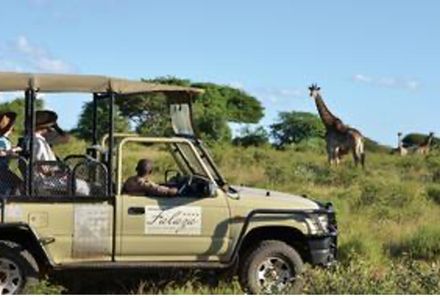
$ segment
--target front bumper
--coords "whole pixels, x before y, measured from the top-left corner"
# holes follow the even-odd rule
[[[329,235],[318,237],[308,238],[308,244],[310,259],[310,263],[313,265],[317,265],[328,266],[332,264],[336,261],[337,253],[337,234],[329,234]]]
[[[328,266],[336,262],[337,256],[337,242],[338,230],[335,212],[331,203],[324,204],[320,204],[322,208],[322,211],[326,213],[328,217],[328,232],[322,235],[309,237],[307,242],[309,251],[310,259],[310,263],[313,265],[319,265]]]

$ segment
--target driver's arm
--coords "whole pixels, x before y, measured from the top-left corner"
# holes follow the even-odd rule
[[[172,197],[177,195],[178,193],[178,189],[173,187],[162,186],[150,181],[144,183],[143,186],[144,192],[145,190],[146,195],[156,196],[167,197]]]

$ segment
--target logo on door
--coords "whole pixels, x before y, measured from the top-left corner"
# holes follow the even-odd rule
[[[162,208],[158,206],[145,206],[145,234],[165,234],[188,235],[201,235],[201,230],[202,212],[201,207],[191,207],[183,206],[166,208]]]

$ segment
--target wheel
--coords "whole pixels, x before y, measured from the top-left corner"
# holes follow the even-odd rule
[[[12,242],[0,241],[0,295],[8,295],[21,293],[27,285],[35,281],[38,274],[35,268],[25,256],[26,252],[18,245]]]
[[[281,241],[273,240],[267,240],[260,243],[254,251],[248,253],[242,261],[243,264],[239,266],[239,278],[242,288],[246,291],[252,294],[265,294],[298,293],[301,289],[302,283],[299,277],[303,269],[303,262],[300,256],[294,248]]]

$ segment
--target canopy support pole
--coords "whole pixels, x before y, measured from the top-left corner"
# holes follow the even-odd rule
[[[98,96],[95,92],[93,95],[93,108],[92,106],[93,111],[92,118],[93,116],[92,131],[92,145],[94,145],[94,146],[98,144],[98,140],[97,121],[97,116],[98,100]]]
[[[113,194],[113,182],[112,184],[113,176],[113,162],[114,140],[114,111],[115,93],[113,92],[109,92],[109,111],[108,115],[109,127],[108,153],[108,161],[107,159],[108,165],[108,195],[112,196]]]
[[[29,155],[29,160],[27,168],[26,177],[26,195],[30,196],[33,192],[33,171],[34,157],[35,119],[35,104],[36,94],[33,89],[27,89],[25,92],[25,137],[29,141],[25,141],[26,145],[26,151]]]

